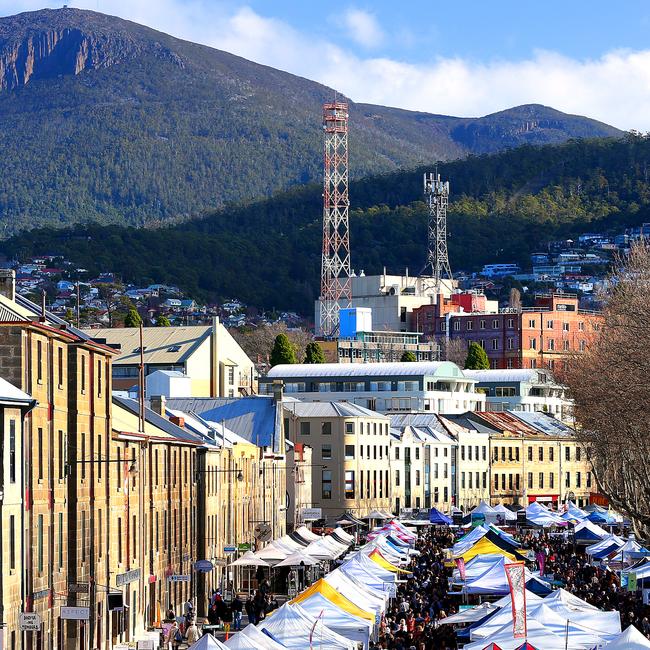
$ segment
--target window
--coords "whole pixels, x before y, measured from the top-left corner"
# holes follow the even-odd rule
[[[528,461],[532,461],[533,459],[533,451],[532,447],[528,447]]]
[[[498,339],[494,338],[496,339],[492,339],[491,345],[491,349],[494,350],[498,350],[499,348],[498,343],[499,343]]]
[[[586,341],[582,340],[579,343],[579,351],[584,352],[586,348]]]
[[[398,460],[400,459],[400,451],[399,447],[396,447],[395,450],[395,459]]]
[[[332,472],[329,470],[322,470],[322,499],[327,500],[331,500],[332,496]]]
[[[85,359],[84,355],[80,355],[81,375],[81,390],[82,394],[85,393],[86,375]]]
[[[355,446],[346,444],[345,447],[345,459],[347,460],[351,460],[355,458]]]
[[[434,463],[434,479],[438,479],[439,477],[439,467],[438,463]]]
[[[400,485],[400,472],[399,470],[395,470],[395,484],[398,488]]]
[[[540,462],[543,462],[544,458],[544,449],[541,445],[538,450],[538,457]]]
[[[446,323],[447,322],[444,321],[440,322],[440,330],[441,332],[445,332],[446,330]]]
[[[485,461],[486,461],[487,457],[487,448],[484,444],[482,447],[482,460]]]
[[[520,451],[519,447],[516,447],[515,450],[515,458],[516,462],[519,462],[520,458]]]
[[[513,476],[514,475],[510,474],[508,476],[508,488],[511,492],[513,489]]]
[[[100,508],[98,511],[98,557],[102,558],[103,544],[103,522],[102,511]]]
[[[515,476],[515,488],[518,492],[520,489],[520,476],[521,475],[517,474]]]
[[[513,350],[514,348],[514,340],[512,337],[508,337],[510,338],[507,338],[507,349],[509,350]]]
[[[135,513],[132,517],[133,535],[132,533],[133,542],[132,546],[133,558],[135,560],[137,556],[137,530],[138,532],[137,525],[137,521]]]
[[[81,459],[84,460],[86,459],[86,451],[85,446],[86,440],[84,431],[81,434]],[[86,472],[86,463],[82,461],[81,466],[81,478],[85,480]]]
[[[577,472],[576,473],[576,487],[580,488],[581,486],[581,472],[579,471]]]
[[[587,472],[586,477],[586,487],[589,488],[591,487],[592,483],[592,476],[591,472]]]
[[[420,477],[421,473],[420,470],[416,470],[415,473],[415,484],[416,486],[420,486]]]
[[[545,473],[541,472],[539,474],[539,488],[543,489],[544,487],[544,474]]]
[[[552,472],[550,473],[549,474],[549,488],[554,488],[554,473]]]
[[[332,433],[332,424],[330,421],[326,421],[321,423],[321,434],[324,435],[331,435]]]
[[[578,328],[580,331],[584,331],[584,321],[583,323],[582,321],[578,323]]]
[[[566,472],[565,481],[565,487],[570,487],[570,472]]]
[[[537,349],[536,343],[536,339],[534,338],[530,338],[529,341],[529,348],[533,350]]]
[[[43,570],[44,555],[43,557],[44,549],[43,545],[44,543],[44,517],[41,513],[38,516],[38,533],[37,550],[37,554],[38,570],[40,574]]]
[[[495,395],[498,397],[512,397],[516,395],[516,388],[508,386],[495,387]]]
[[[567,447],[565,447],[565,459],[566,461],[570,461],[570,449],[567,445]]]
[[[496,448],[494,450],[494,461],[498,461],[499,454],[499,450],[500,449]]]
[[[554,462],[554,448],[552,447],[550,447],[548,451],[549,453],[549,460],[550,462]]]
[[[465,447],[463,444],[461,447],[461,460],[465,460]]]
[[[494,329],[498,329],[499,327],[499,320],[497,319],[493,319],[492,324],[492,328]]]
[[[455,331],[459,331],[460,329],[460,324],[461,324],[459,320],[454,320],[453,325],[453,327]]]
[[[42,365],[43,360],[42,349],[42,341],[38,340],[37,343],[37,382],[42,384],[43,376],[43,369]]]
[[[502,490],[504,490],[506,489],[506,475],[504,474],[501,475],[502,481],[502,486],[501,484]]]
[[[15,522],[15,516],[10,514],[9,531],[9,551],[10,569],[14,570],[16,565],[15,561],[16,557]]]
[[[468,460],[472,461],[472,447],[470,444],[467,449],[468,449]]]
[[[581,449],[580,447],[576,447],[575,454],[575,459],[576,461],[580,461],[581,459]]]
[[[448,464],[446,463],[444,463],[443,470],[443,478],[448,478]]]
[[[547,345],[547,349],[550,351],[554,351],[555,349],[555,340],[553,339],[548,339]]]
[[[447,502],[448,500],[448,487],[444,487],[444,492],[443,490],[444,497],[444,501]]]
[[[482,339],[478,341],[479,345],[484,349],[485,349],[485,341],[486,340]]]
[[[505,462],[506,449],[507,448],[503,447],[501,449],[501,461],[504,462]]]
[[[507,328],[511,328],[510,329],[514,328],[514,319],[512,318],[508,318],[507,321]]]
[[[514,448],[510,447],[508,449],[508,460],[511,461],[513,460],[513,449]]]
[[[332,459],[332,446],[329,444],[325,445],[322,445],[321,452],[322,450],[322,452],[321,456],[323,460],[328,460]]]
[[[481,319],[479,323],[480,330],[481,329],[485,329],[486,327],[486,323],[485,319]]]
[[[63,387],[63,348],[59,346],[57,350],[58,362],[58,387],[61,388]]]
[[[86,512],[82,510],[81,515],[81,560],[83,564],[86,560]]]
[[[419,460],[420,456],[420,450],[421,449],[417,448],[415,450],[415,459],[418,460]]]
[[[468,475],[468,484],[470,489],[474,488],[473,487],[473,479],[472,472],[469,472]]]
[[[97,464],[97,478],[101,480],[102,476],[102,464],[103,466],[102,457],[102,436],[98,434],[97,439],[97,455],[100,460]]]
[[[41,480],[43,479],[43,428],[38,428],[38,434],[37,432],[38,440],[38,479]]]
[[[300,434],[303,435],[310,435],[310,422],[306,421],[301,421],[300,424]]]
[[[533,488],[533,474],[532,472],[528,472],[528,488],[531,489]]]
[[[498,490],[499,484],[499,478],[498,474],[495,474],[494,477],[494,489],[497,490]]]
[[[536,321],[534,319],[530,319],[529,322],[529,328],[535,328],[536,326]]]
[[[563,322],[562,327],[563,331],[567,331],[566,332],[570,331],[570,327],[568,322]]]
[[[438,487],[434,487],[434,502],[437,503],[439,502],[439,489]]]
[[[473,330],[473,325],[474,325],[473,321],[469,320],[467,322],[466,328],[469,332],[469,330]]]
[[[9,479],[10,483],[16,483],[16,420],[11,419],[9,423]]]
[[[345,425],[345,433],[349,435],[354,434],[354,423],[352,422],[346,422]],[[374,426],[375,430],[374,432],[376,433],[376,423]]]
[[[484,490],[487,489],[487,472],[483,472],[482,477],[482,486]]]
[[[406,323],[407,317],[407,308],[405,307],[401,307],[400,310],[400,320],[402,323]]]

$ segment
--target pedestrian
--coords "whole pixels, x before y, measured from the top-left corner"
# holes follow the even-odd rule
[[[188,645],[195,643],[201,637],[201,633],[198,628],[194,619],[190,619],[186,633],[186,638]]]
[[[170,626],[167,633],[165,640],[166,648],[169,650],[175,650],[179,648],[181,643],[183,640],[182,634],[179,625],[175,619]]]
[[[245,608],[247,615],[249,623],[255,626],[258,622],[255,614],[255,606],[253,600],[249,597],[245,604]]]
[[[233,616],[234,630],[238,631],[241,630],[241,626],[243,607],[244,607],[243,602],[239,598],[237,594],[236,594],[231,606],[232,608]]]
[[[228,640],[231,627],[233,620],[233,612],[230,606],[225,604],[222,618],[224,626],[224,631],[226,636],[226,640]]]

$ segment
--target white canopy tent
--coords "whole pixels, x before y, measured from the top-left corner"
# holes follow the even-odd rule
[[[638,629],[631,625],[615,639],[605,646],[605,650],[646,650],[650,649],[650,642]]]
[[[386,594],[373,590],[367,585],[360,582],[351,576],[338,569],[336,569],[323,578],[324,580],[343,595],[364,610],[373,612],[377,615],[381,615],[386,609]]]
[[[247,551],[239,558],[231,563],[231,566],[261,566],[268,567],[269,565],[266,561],[258,557],[251,551]]]
[[[266,629],[275,638],[287,648],[294,650],[304,650],[308,648],[315,650],[355,650],[355,642],[344,638],[330,629],[324,624],[308,614],[298,605],[292,605],[287,603],[275,611],[256,626],[262,631]]]
[[[279,567],[289,566],[290,567],[299,566],[302,564],[305,566],[310,566],[318,564],[319,560],[310,555],[304,550],[293,553],[274,566]]]
[[[591,556],[595,555],[615,545],[620,548],[625,543],[624,539],[614,534],[610,534],[605,538],[589,546],[585,549],[585,553]]]
[[[188,650],[228,650],[227,646],[222,643],[213,636],[208,634],[201,637],[200,639],[190,646]]]
[[[254,625],[249,625],[239,633],[235,633],[229,640],[225,642],[225,646],[233,650],[286,650],[284,645],[280,644],[261,631]]]
[[[498,504],[493,507],[493,511],[496,513],[497,517],[501,517],[504,522],[512,522],[517,520],[517,514],[511,510],[507,508],[502,504]]]

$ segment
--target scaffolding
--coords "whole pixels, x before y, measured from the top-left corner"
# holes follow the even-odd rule
[[[337,101],[323,105],[324,150],[323,227],[320,310],[320,332],[322,336],[329,338],[335,337],[339,330],[339,312],[341,308],[349,307],[351,302],[349,219],[348,172],[348,104]]]

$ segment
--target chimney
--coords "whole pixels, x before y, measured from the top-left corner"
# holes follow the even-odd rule
[[[15,271],[12,269],[0,269],[0,294],[12,301],[15,301]]]
[[[166,397],[163,395],[159,395],[157,396],[152,396],[150,399],[150,409],[162,417],[166,417]]]
[[[185,421],[183,417],[181,416],[170,416],[169,421],[170,419],[170,422],[181,428],[185,428]]]
[[[282,380],[274,380],[272,385],[273,391],[273,399],[274,403],[278,403],[282,402],[283,396],[283,392],[284,384]]]

